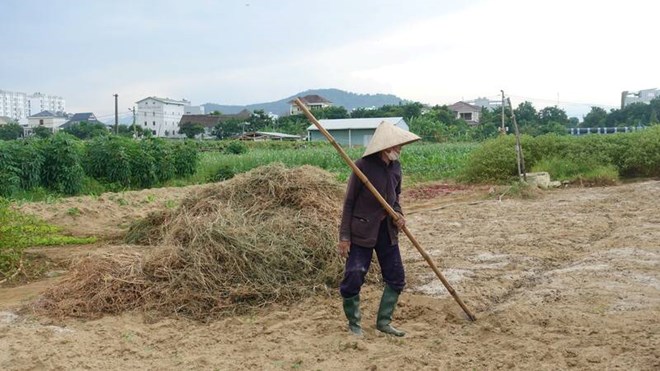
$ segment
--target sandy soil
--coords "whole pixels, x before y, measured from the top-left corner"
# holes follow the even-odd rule
[[[378,334],[373,324],[380,291],[374,284],[363,291],[363,325],[367,335],[359,340],[347,333],[337,293],[322,293],[290,307],[273,306],[257,313],[203,324],[181,319],[154,320],[135,312],[91,321],[68,320],[60,322],[19,313],[17,307],[57,281],[57,277],[17,287],[0,289],[0,369],[22,370],[45,369],[264,369],[345,370],[458,369],[587,369],[660,370],[660,181],[650,181],[611,187],[546,191],[536,200],[484,198],[486,191],[437,192],[436,196],[407,202],[409,227],[478,319],[470,323],[409,242],[402,243],[409,285],[395,314],[395,323],[409,334],[403,339]],[[112,201],[85,200],[76,205],[41,213],[72,230],[106,231],[108,235],[121,234],[123,224],[145,212],[137,206],[163,207],[168,199],[178,200],[184,189],[169,189],[156,194],[156,201],[139,204],[153,190],[124,197],[135,197],[136,206],[104,207]],[[97,245],[73,248],[51,248],[43,251],[54,259],[65,260],[79,254],[127,247]],[[79,207],[85,217],[61,216],[69,207]],[[25,205],[25,210],[40,210],[36,205]]]

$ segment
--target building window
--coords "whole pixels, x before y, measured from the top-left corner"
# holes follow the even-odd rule
[[[461,119],[463,119],[467,121],[471,121],[472,119],[472,113],[470,112],[462,112],[464,113],[459,113]]]
[[[148,124],[147,121],[145,121],[144,124],[145,128]]]
[[[156,124],[156,123],[154,120],[152,126],[155,126]]]

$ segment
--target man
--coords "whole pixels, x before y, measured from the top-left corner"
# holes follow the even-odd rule
[[[370,265],[374,249],[380,265],[385,286],[378,311],[376,327],[379,331],[396,336],[404,336],[405,333],[391,326],[392,316],[399,296],[405,285],[405,275],[398,244],[398,230],[405,225],[399,199],[402,178],[399,157],[402,146],[422,138],[383,121],[376,130],[361,159],[356,164],[391,207],[399,214],[396,223],[374,196],[354,173],[350,177],[344,202],[338,248],[340,256],[347,257],[344,276],[340,286],[340,292],[343,298],[343,306],[350,330],[354,335],[362,336],[360,324],[359,293]]]

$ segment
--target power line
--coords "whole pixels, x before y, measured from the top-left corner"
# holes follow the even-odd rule
[[[521,99],[538,101],[555,103],[566,104],[580,105],[591,106],[597,106],[611,108],[618,108],[618,106],[606,104],[597,103],[581,102],[563,101],[552,99],[540,98],[528,97],[516,95],[509,94],[510,97]]]

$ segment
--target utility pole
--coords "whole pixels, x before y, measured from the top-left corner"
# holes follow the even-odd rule
[[[507,98],[509,108],[510,108],[512,116],[512,120],[515,131],[516,143],[516,153],[518,170],[519,180],[522,176],[523,181],[527,182],[525,165],[523,152],[520,139],[520,135],[515,114],[513,110],[510,98]]]
[[[115,102],[115,133],[117,136],[118,132],[118,94],[114,94]]]
[[[133,116],[133,126],[134,138],[137,138],[136,121],[136,111],[135,107],[130,108],[128,110],[132,112]]]
[[[502,135],[506,134],[505,129],[505,114],[504,110],[505,106],[505,101],[504,92],[505,91],[501,90],[502,99],[501,110],[501,127],[500,131],[501,135]]]

